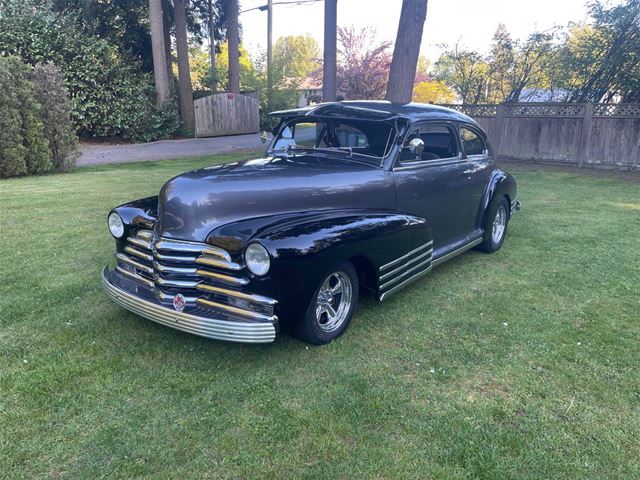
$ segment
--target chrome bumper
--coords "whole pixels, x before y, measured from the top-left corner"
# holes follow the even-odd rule
[[[276,325],[272,322],[219,320],[176,311],[156,303],[138,297],[111,282],[109,268],[105,266],[102,272],[102,280],[105,290],[116,303],[130,311],[148,319],[175,329],[209,338],[228,341],[248,343],[268,343],[274,341],[276,334]]]

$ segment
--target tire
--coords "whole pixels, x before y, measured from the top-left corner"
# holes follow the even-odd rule
[[[317,345],[321,345],[329,343],[344,333],[350,323],[358,302],[359,285],[357,272],[350,262],[342,262],[333,266],[323,278],[314,292],[311,302],[297,330],[297,336],[306,342]],[[331,314],[332,310],[335,316]],[[340,292],[336,291],[340,288]]]
[[[483,242],[478,246],[478,250],[488,253],[493,253],[500,249],[507,234],[510,211],[508,201],[506,197],[500,197],[494,199],[487,210],[487,213],[483,222]]]

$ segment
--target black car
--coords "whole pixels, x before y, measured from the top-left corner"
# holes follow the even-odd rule
[[[435,266],[473,247],[491,253],[502,247],[511,215],[519,206],[515,178],[496,167],[485,133],[473,119],[449,109],[429,105],[350,101],[324,104],[270,114],[278,121],[265,157],[191,171],[169,180],[157,195],[113,208],[108,217],[109,228],[116,241],[116,267],[103,269],[103,283],[111,298],[130,311],[168,326],[205,337],[240,342],[271,342],[283,328],[314,344],[328,343],[343,333],[350,323],[361,291],[370,291],[380,302],[429,271]]]

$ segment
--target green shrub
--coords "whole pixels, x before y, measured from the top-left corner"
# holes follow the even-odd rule
[[[43,108],[36,99],[34,86],[28,79],[29,69],[16,58],[0,59],[0,177],[46,173],[52,169],[48,142],[44,134],[44,127],[40,117]]]
[[[106,41],[88,34],[80,18],[71,12],[54,13],[47,0],[3,0],[0,12],[0,56],[16,55],[31,65],[50,62],[59,67],[72,100],[72,115],[77,133],[82,135],[103,137],[108,136],[119,136],[135,140],[149,140],[167,137],[175,131],[177,114],[175,105],[162,110],[156,109],[154,103],[155,94],[153,80],[150,74],[141,72],[138,62],[121,54],[117,49]]]
[[[30,75],[35,91],[35,97],[42,107],[40,117],[44,126],[44,132],[49,144],[51,160],[55,170],[60,171],[67,170],[74,165],[78,155],[78,140],[74,130],[71,118],[71,103],[59,69],[54,64],[37,64]]]

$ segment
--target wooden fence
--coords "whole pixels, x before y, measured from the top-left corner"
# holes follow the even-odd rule
[[[471,116],[485,129],[499,158],[526,161],[567,164],[581,167],[610,168],[629,170],[640,170],[640,104],[514,103],[516,104],[445,105]]]
[[[259,102],[255,95],[246,94],[219,93],[194,100],[196,137],[202,137],[241,134],[258,132],[260,127],[259,116]]]

